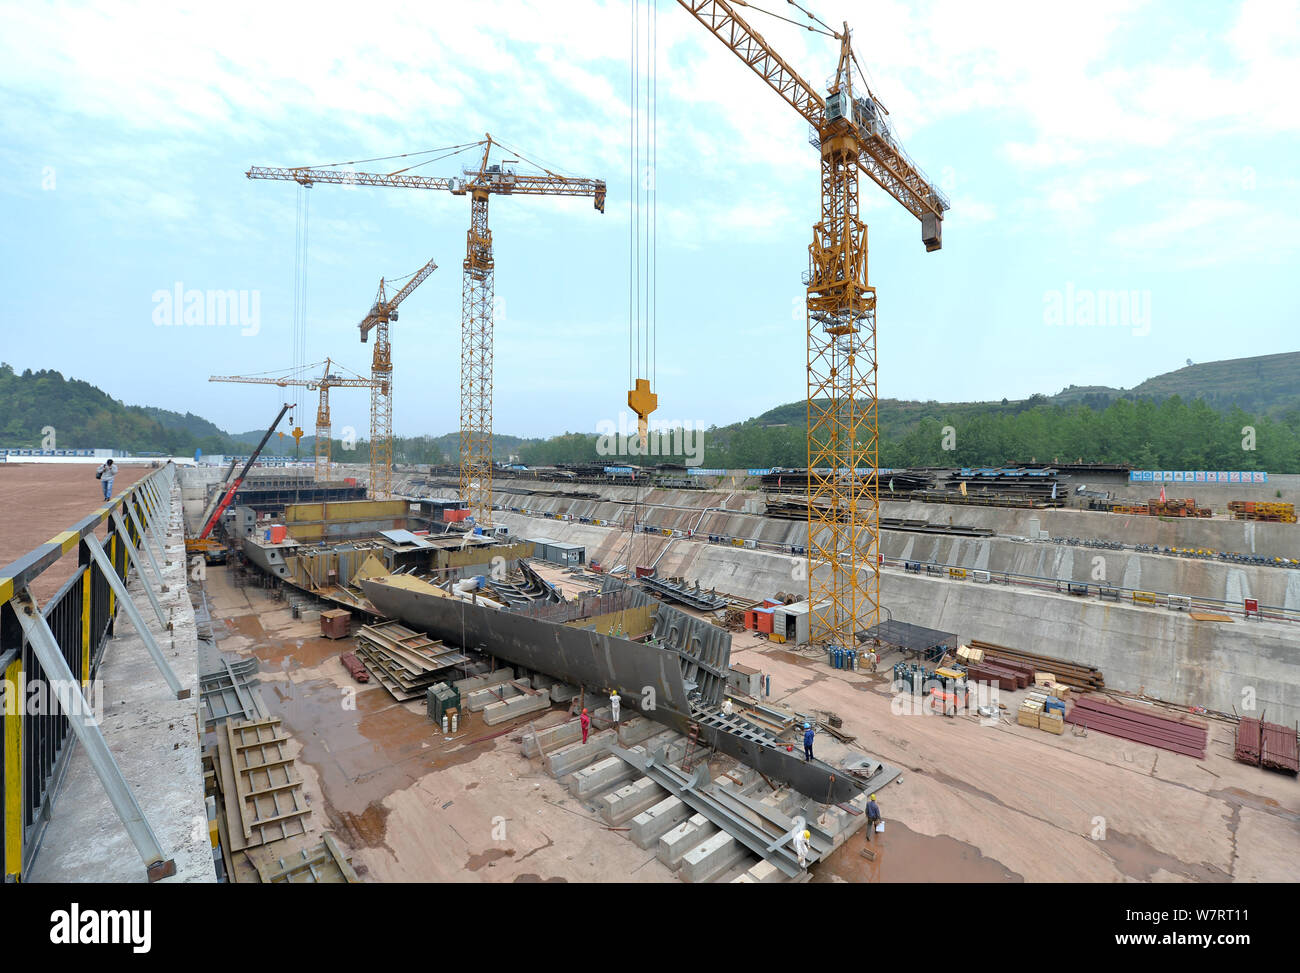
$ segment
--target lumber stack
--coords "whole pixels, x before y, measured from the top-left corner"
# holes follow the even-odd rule
[[[1201,759],[1205,759],[1209,728],[1201,721],[1180,715],[1167,715],[1151,709],[1125,705],[1097,696],[1082,696],[1066,717],[1067,722],[1110,735],[1161,748]]]
[[[448,668],[470,662],[468,656],[454,648],[432,639],[428,635],[410,630],[395,621],[387,621],[361,627],[357,637],[356,654],[371,674],[400,702],[423,698],[431,685],[442,680],[442,675]]]
[[[1031,683],[1035,672],[1051,672],[1056,681],[1081,692],[1105,689],[1102,671],[1096,667],[1059,658],[1029,652],[979,640],[973,640],[969,643],[972,649],[983,649],[985,662],[1008,667],[1016,665],[1028,671]]]

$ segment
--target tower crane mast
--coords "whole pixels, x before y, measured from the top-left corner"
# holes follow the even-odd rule
[[[853,74],[858,65],[847,22],[840,31],[822,30],[841,44],[836,74],[823,97],[735,10],[744,0],[677,0],[681,5],[811,125],[810,143],[820,151],[822,212],[809,247],[809,266],[804,275],[807,315],[808,597],[813,641],[854,646],[856,634],[877,624],[879,616],[879,522],[876,291],[867,281],[867,226],[859,217],[858,174],[864,173],[921,221],[926,251],[940,249],[943,217],[949,202],[899,146],[887,121],[888,112],[863,82],[856,92]]]
[[[470,197],[472,212],[463,267],[461,348],[460,435],[460,496],[470,506],[480,524],[491,524],[493,453],[492,444],[494,268],[492,236],[488,220],[488,202],[491,195],[536,195],[592,197],[596,210],[605,212],[606,183],[601,180],[563,176],[538,165],[539,173],[520,172],[505,163],[489,163],[492,148],[499,145],[488,132],[482,141],[449,148],[455,152],[481,147],[482,153],[477,168],[464,167],[460,177],[432,177],[411,173],[411,166],[392,173],[359,172],[347,167],[250,167],[247,178],[294,181],[306,187],[318,183],[439,190]]]
[[[328,479],[331,461],[331,420],[329,390],[334,387],[374,387],[374,380],[358,376],[345,376],[332,373],[332,360],[328,358],[323,362],[324,372],[320,378],[301,378],[269,376],[210,376],[209,382],[273,385],[279,387],[301,387],[311,391],[319,390],[315,445],[315,459],[314,478],[318,482]]]
[[[381,278],[375,300],[369,313],[358,325],[361,341],[366,343],[372,329],[376,336],[372,357],[370,456],[370,489],[372,497],[386,499],[392,496],[392,467],[393,451],[392,420],[392,357],[388,328],[390,322],[398,319],[398,307],[438,266],[431,260],[421,268],[390,298],[386,293],[386,280]]]

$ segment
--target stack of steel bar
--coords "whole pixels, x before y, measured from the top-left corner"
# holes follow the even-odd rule
[[[356,653],[369,671],[400,702],[424,697],[427,688],[442,678],[440,674],[448,668],[471,661],[463,652],[406,628],[394,620],[365,626],[358,632]]]
[[[1013,690],[1025,688],[1032,682],[1033,677],[1021,670],[1006,667],[986,660],[980,663],[968,665],[966,670],[968,681],[997,686],[1001,690]]]
[[[1235,739],[1234,756],[1237,761],[1256,766],[1260,765],[1261,725],[1259,719],[1249,718],[1242,718],[1239,722]]]
[[[1297,735],[1293,728],[1276,724],[1261,723],[1260,763],[1266,768],[1294,773],[1300,772],[1300,755],[1297,750]]]
[[[972,648],[982,649],[986,661],[1002,664],[1015,661],[1029,665],[1034,671],[1053,673],[1055,681],[1082,691],[1100,690],[1104,688],[1103,672],[1095,667],[1059,658],[1036,654],[1021,650],[979,640],[973,640],[969,643]]]
[[[1188,717],[1163,715],[1154,709],[1142,709],[1124,705],[1096,696],[1089,695],[1080,698],[1066,716],[1066,722],[1084,726],[1088,729],[1202,759],[1205,758],[1208,736],[1206,724]]]

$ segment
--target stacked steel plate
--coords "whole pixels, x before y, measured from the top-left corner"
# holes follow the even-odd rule
[[[1166,715],[1152,709],[1142,709],[1121,704],[1095,696],[1088,695],[1080,698],[1066,717],[1066,722],[1085,726],[1091,730],[1203,759],[1206,754],[1208,731],[1206,724],[1189,717]]]

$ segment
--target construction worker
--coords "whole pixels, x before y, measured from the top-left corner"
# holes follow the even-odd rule
[[[621,699],[618,693],[617,689],[612,689],[610,695],[611,719],[615,724],[619,724],[619,712]]]
[[[866,836],[868,841],[873,840],[873,835],[878,824],[881,820],[880,808],[876,802],[876,794],[871,794],[866,809],[867,819]]]
[[[96,476],[101,482],[103,495],[103,500],[110,500],[112,496],[112,489],[116,468],[111,457],[97,469]]]
[[[868,656],[868,661],[871,673],[876,673],[879,659],[877,652],[873,649]]]
[[[807,864],[806,860],[810,847],[810,832],[805,830],[796,834],[793,840],[794,849],[798,857],[798,862],[801,869],[807,869]]]
[[[584,707],[581,712],[580,721],[582,736],[582,741],[584,744],[588,742],[588,737],[591,721],[587,708]]]
[[[804,730],[803,743],[806,762],[813,760],[813,748],[814,732],[810,724],[805,722],[803,726]]]
[[[730,716],[733,712],[733,706],[731,698],[727,697],[724,702],[722,708],[723,715]]]

